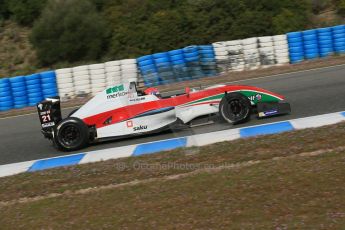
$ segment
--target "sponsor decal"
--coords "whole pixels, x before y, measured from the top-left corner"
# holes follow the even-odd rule
[[[128,100],[131,102],[136,102],[140,101],[145,100],[145,97],[140,97],[132,99]]]
[[[49,115],[51,111],[49,110],[47,111],[43,111],[38,114],[42,115],[40,116]]]
[[[128,92],[118,92],[113,94],[107,95],[107,99],[113,99],[124,96],[128,94]]]
[[[271,110],[267,111],[266,111],[263,113],[267,116],[273,115],[278,113],[278,110],[274,109]]]
[[[123,84],[121,85],[116,86],[106,89],[106,94],[111,94],[119,92],[124,91],[124,86]]]
[[[255,100],[255,96],[253,95],[251,96],[250,96],[247,98],[251,101],[254,101]]]
[[[270,116],[277,114],[278,114],[278,110],[277,109],[273,109],[271,110],[270,110],[262,112],[259,113],[259,117],[263,117]]]
[[[141,125],[136,127],[135,128],[134,126],[133,131],[137,131],[146,130],[147,129],[147,125]]]
[[[39,112],[39,115],[41,123],[42,128],[45,128],[50,127],[55,125],[54,121],[52,119],[51,115],[51,111],[49,110],[47,111],[43,111]]]
[[[56,124],[54,122],[50,122],[48,123],[44,123],[42,124],[42,128],[45,128],[54,126]]]
[[[133,121],[130,120],[126,122],[127,128],[129,128],[133,127]]]
[[[255,99],[259,101],[262,99],[262,95],[261,94],[258,94],[250,96],[247,98],[252,101],[256,100]]]
[[[124,92],[124,86],[123,84],[121,85],[116,86],[106,89],[107,99],[113,99],[124,96],[128,94],[128,92]]]

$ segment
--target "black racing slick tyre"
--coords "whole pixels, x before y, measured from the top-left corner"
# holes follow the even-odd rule
[[[71,117],[70,117],[63,119],[57,126],[55,132],[54,139],[54,143],[58,149],[65,151],[72,151],[80,149],[84,147],[88,144],[89,140],[89,132],[88,128],[85,123],[81,120],[77,118]]]
[[[243,123],[249,120],[252,112],[252,107],[249,99],[243,95],[239,93],[229,93],[224,96],[220,103],[219,108],[219,112],[222,118],[229,123],[234,124],[238,124]]]

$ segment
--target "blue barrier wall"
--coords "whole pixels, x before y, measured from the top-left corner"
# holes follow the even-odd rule
[[[287,34],[288,45],[289,47],[289,52],[290,62],[292,63],[296,63],[300,62],[304,60],[304,51],[302,33],[300,32],[293,32]]]
[[[11,84],[8,78],[4,78],[6,79],[0,79],[0,111],[5,111],[13,108],[14,104],[12,93]]]
[[[56,76],[54,71],[49,71],[25,76],[19,76],[10,78],[6,78],[0,79],[0,111],[6,111],[14,108],[17,109],[23,108],[29,106],[34,106],[45,98],[58,95],[56,80]]]
[[[41,86],[43,98],[51,97],[59,95],[58,94],[57,83],[56,79],[56,75],[54,71],[48,71],[40,73],[41,78]]]
[[[138,67],[143,78],[146,86],[152,86],[169,84],[171,83],[196,79],[207,76],[213,76],[217,73],[214,50],[212,45],[204,45],[202,46],[189,46],[182,49],[173,50],[166,52],[143,56],[137,59]]]
[[[341,25],[337,26],[303,31],[299,32],[295,32],[287,33],[288,44],[289,46],[290,62],[292,64],[300,62],[304,60],[311,60],[313,59],[327,57],[334,54],[341,54],[345,53],[345,25]]]
[[[334,49],[335,53],[341,54],[345,53],[345,25],[338,25],[340,26],[335,26],[331,28],[332,30],[332,36]]]
[[[319,28],[321,29],[317,29],[318,43],[319,53],[319,57],[326,57],[334,54],[333,38],[332,33],[332,29],[330,28]]]

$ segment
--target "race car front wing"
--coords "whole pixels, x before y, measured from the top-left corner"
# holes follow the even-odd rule
[[[265,102],[259,103],[261,102],[257,103],[257,109],[258,117],[260,118],[269,117],[277,115],[281,115],[290,113],[291,112],[291,108],[289,103],[285,102]]]

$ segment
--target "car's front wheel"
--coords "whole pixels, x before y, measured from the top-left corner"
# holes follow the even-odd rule
[[[243,95],[239,93],[229,93],[224,96],[220,103],[219,108],[219,112],[223,119],[229,123],[233,124],[237,124],[242,123],[249,120],[252,110],[251,104],[249,99]]]
[[[89,133],[88,128],[85,123],[81,120],[77,118],[72,117],[68,117],[60,122],[57,127],[55,131],[54,140],[55,145],[60,149],[64,151],[71,151],[80,149],[84,147],[88,144],[89,140]]]

